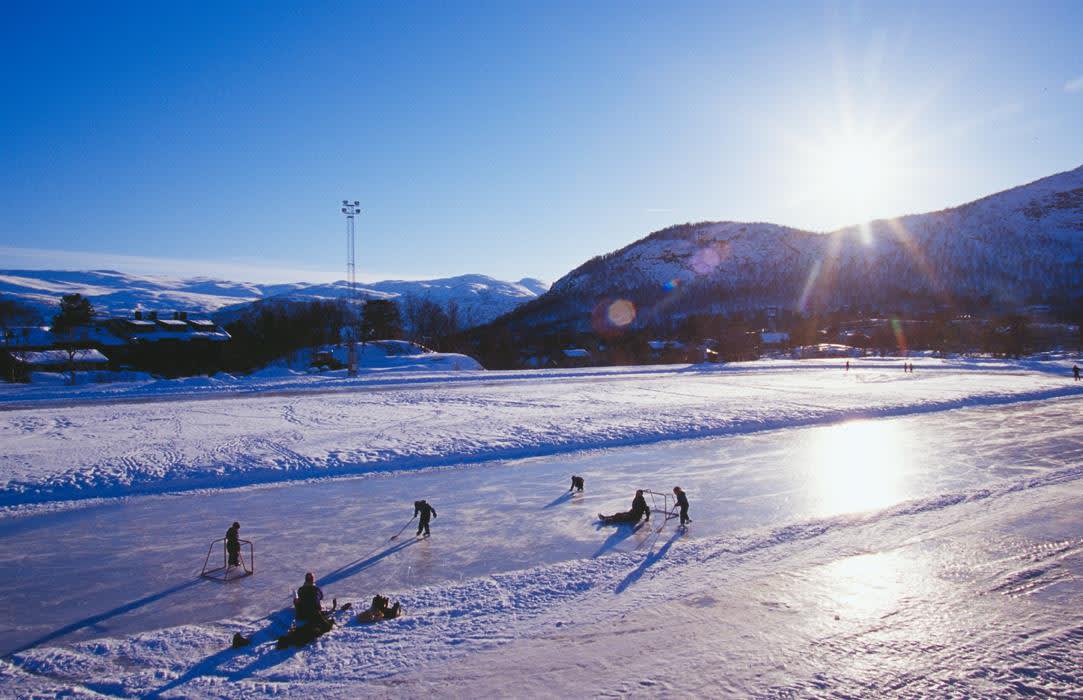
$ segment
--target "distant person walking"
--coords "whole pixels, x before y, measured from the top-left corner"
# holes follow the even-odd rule
[[[239,530],[240,526],[239,522],[234,522],[231,527],[227,530],[225,537],[225,545],[228,556],[228,567],[235,567],[240,565],[240,549]]]
[[[845,364],[845,370],[848,372],[850,369],[850,362],[848,359]]]
[[[414,516],[420,516],[417,532],[417,536],[421,536],[423,532],[425,536],[430,536],[430,518],[435,518],[437,515],[435,509],[423,499],[414,503],[415,507]]]
[[[677,500],[677,504],[680,510],[680,525],[684,526],[692,521],[688,518],[689,503],[684,490],[678,486],[673,488],[673,492],[675,495]]]
[[[1074,380],[1076,381],[1080,381],[1080,370],[1079,366],[1074,364],[1073,367],[1073,372]]]

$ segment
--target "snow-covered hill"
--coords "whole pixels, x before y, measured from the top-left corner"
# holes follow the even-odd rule
[[[180,279],[129,274],[113,271],[0,270],[0,295],[20,300],[38,309],[45,316],[52,315],[62,294],[79,293],[90,298],[96,309],[112,314],[125,314],[137,308],[165,311],[180,310],[208,313],[233,309],[260,300],[301,300],[338,298],[347,292],[347,284],[341,281],[328,284],[295,283],[291,284],[254,284],[204,278]],[[409,296],[425,297],[444,307],[453,302],[459,306],[461,318],[479,323],[488,321],[543,293],[548,288],[545,283],[534,279],[506,282],[483,275],[464,275],[445,279],[414,281],[393,280],[361,285],[358,291],[367,298],[397,298]]]
[[[624,298],[635,304],[640,320],[697,313],[725,312],[776,306],[797,311],[863,306],[875,311],[952,305],[968,308],[997,306],[1013,308],[1036,303],[1067,303],[1083,291],[1083,171],[1082,167],[950,209],[883,220],[822,234],[765,223],[711,222],[674,226],[652,234],[618,251],[592,259],[556,282],[546,296],[516,311],[512,320],[528,326],[553,321],[587,326],[602,303]]]

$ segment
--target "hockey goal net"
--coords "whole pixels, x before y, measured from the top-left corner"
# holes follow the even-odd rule
[[[652,512],[664,514],[665,521],[679,516],[676,505],[676,499],[674,495],[663,492],[657,492],[650,490],[643,490],[650,502],[650,508]]]
[[[226,546],[226,538],[221,538],[211,543],[200,575],[201,577],[222,582],[232,581],[254,574],[254,548],[252,542],[244,539],[239,540],[240,546],[238,557],[238,565],[230,566]],[[217,556],[213,562],[212,557],[216,546],[221,548],[222,554],[221,566],[217,564]]]

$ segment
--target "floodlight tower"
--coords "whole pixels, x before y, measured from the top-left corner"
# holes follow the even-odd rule
[[[341,212],[346,216],[347,258],[348,308],[353,312],[356,308],[358,300],[356,283],[355,244],[355,217],[362,212],[358,201],[342,200]],[[348,374],[352,377],[357,375],[356,339],[357,335],[352,325],[347,337],[348,349]]]

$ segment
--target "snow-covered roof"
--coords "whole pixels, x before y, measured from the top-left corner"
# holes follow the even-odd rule
[[[17,362],[32,366],[65,365],[69,363],[69,357],[67,352],[63,350],[47,350],[43,351],[12,352],[13,359]],[[110,360],[97,349],[84,349],[74,352],[73,362],[81,364],[107,364]]]
[[[188,327],[188,323],[184,320],[172,319],[158,319],[157,323],[161,326],[171,330],[184,330]]]

